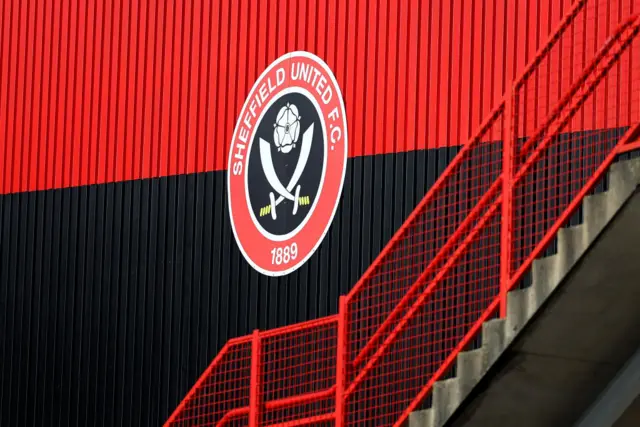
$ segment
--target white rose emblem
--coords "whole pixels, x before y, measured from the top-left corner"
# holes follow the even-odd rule
[[[300,131],[300,118],[298,109],[295,105],[287,103],[287,105],[281,108],[277,115],[276,122],[274,125],[274,142],[279,151],[286,154],[292,151],[298,139]]]

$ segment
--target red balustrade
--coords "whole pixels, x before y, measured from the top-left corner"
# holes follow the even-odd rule
[[[631,78],[640,74],[640,61],[634,61],[640,17],[627,18],[600,47],[589,29],[595,15],[602,13],[604,0],[577,0],[550,38],[499,105],[493,110],[349,294],[341,298],[338,315],[232,340],[221,351],[165,425],[246,425],[253,426],[344,425],[400,425],[429,395],[433,384],[448,375],[459,352],[474,345],[484,321],[506,313],[506,292],[522,283],[534,260],[552,245],[555,235],[579,209],[582,200],[605,178],[607,169],[620,153],[640,149],[640,83]]]

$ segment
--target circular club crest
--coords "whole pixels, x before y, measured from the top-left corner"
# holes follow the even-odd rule
[[[344,105],[339,87],[329,67],[318,57],[306,52],[293,52],[280,57],[265,70],[253,86],[243,106],[234,131],[228,162],[228,194],[231,223],[237,243],[246,260],[259,272],[272,276],[281,276],[292,272],[304,264],[317,248],[326,234],[337,208],[345,176],[347,153],[347,131]]]

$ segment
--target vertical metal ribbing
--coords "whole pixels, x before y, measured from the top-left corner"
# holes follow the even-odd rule
[[[261,372],[261,339],[259,330],[254,330],[252,337],[251,362],[250,398],[249,427],[259,427],[260,423],[260,382]]]

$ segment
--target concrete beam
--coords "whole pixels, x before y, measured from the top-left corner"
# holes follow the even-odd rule
[[[611,427],[622,416],[625,411],[640,394],[640,348],[630,359],[582,417],[575,425],[575,427]]]

